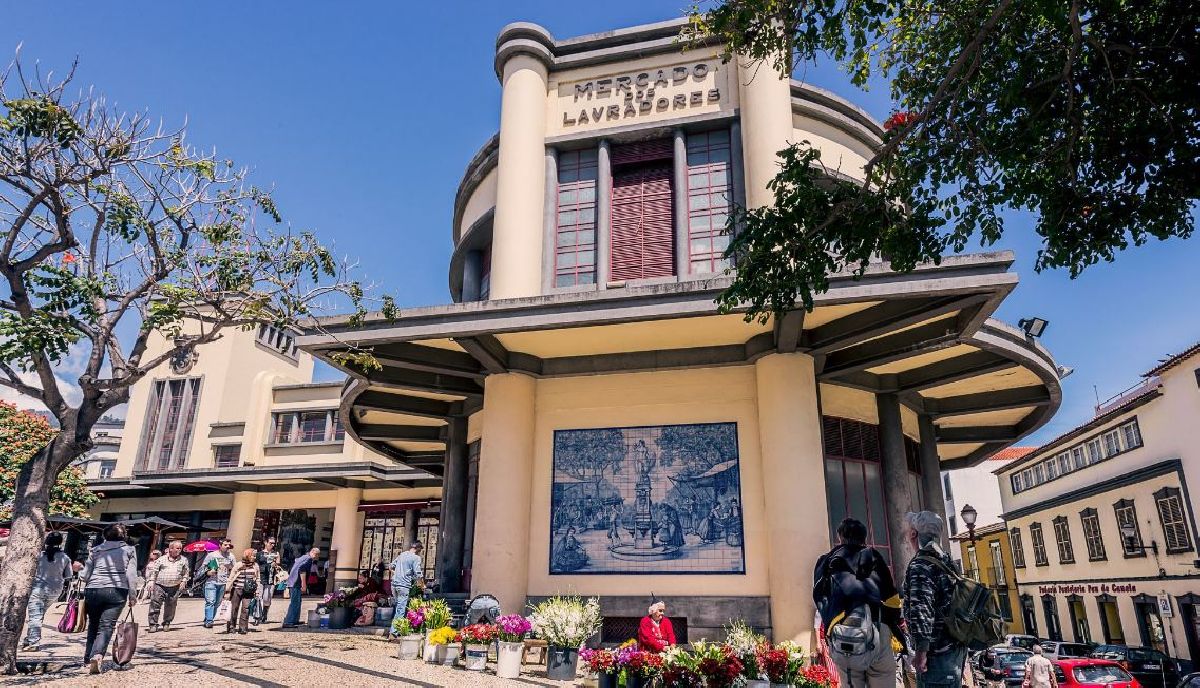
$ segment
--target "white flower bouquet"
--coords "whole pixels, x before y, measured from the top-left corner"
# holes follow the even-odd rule
[[[599,600],[593,597],[585,601],[578,597],[569,596],[565,597],[554,597],[532,607],[532,613],[529,618],[534,633],[550,645],[569,648],[579,648],[590,637],[599,631],[602,623]]]

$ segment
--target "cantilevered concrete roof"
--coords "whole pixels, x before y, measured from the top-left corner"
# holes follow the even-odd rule
[[[481,406],[485,376],[515,370],[540,378],[747,364],[771,352],[808,352],[816,358],[820,382],[870,391],[898,393],[906,406],[934,416],[939,450],[946,469],[973,465],[1024,437],[1046,422],[1060,404],[1059,371],[1054,359],[1036,340],[990,316],[1017,282],[1009,251],[946,258],[940,265],[923,265],[910,274],[896,274],[883,265],[872,265],[860,279],[848,274],[833,276],[828,293],[818,295],[812,312],[797,310],[765,323],[745,321],[743,313],[719,314],[713,300],[730,284],[730,277],[608,290],[404,309],[392,321],[375,314],[356,328],[345,318],[325,318],[297,344],[331,363],[330,355],[350,345],[371,348],[383,369],[365,372],[338,365],[350,375],[341,405],[346,430],[359,441],[410,466],[437,472],[441,465],[449,417],[469,414]]]

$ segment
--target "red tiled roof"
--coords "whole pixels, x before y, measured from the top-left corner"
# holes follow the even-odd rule
[[[989,456],[987,460],[992,461],[1001,461],[1006,462],[1022,458],[1037,448],[1033,446],[1011,446],[1000,450]]]
[[[1178,365],[1188,358],[1200,352],[1200,342],[1197,342],[1183,351],[1161,360],[1157,366],[1149,371],[1144,373],[1142,377],[1152,377]]]

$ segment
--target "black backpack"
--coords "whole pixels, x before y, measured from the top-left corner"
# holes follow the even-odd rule
[[[844,614],[826,630],[826,641],[832,657],[837,665],[850,670],[865,670],[874,660],[880,637],[877,620],[873,618],[869,602],[861,602],[846,609]],[[834,582],[831,573],[832,565],[839,560],[843,562],[845,569],[833,573],[852,574],[859,582],[866,581],[872,574],[869,566],[853,566],[845,556],[830,556],[825,562],[821,579],[815,584],[822,601],[822,606],[827,605],[832,594]]]
[[[917,557],[923,559],[950,577],[953,585],[950,600],[944,612],[943,619],[947,633],[952,638],[969,646],[979,644],[988,647],[1003,641],[1005,628],[995,597],[986,586],[972,579],[961,576],[941,559],[921,552]]]

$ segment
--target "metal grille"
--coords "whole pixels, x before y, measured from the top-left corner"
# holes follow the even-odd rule
[[[614,146],[611,152],[611,164],[616,165],[631,164],[662,160],[669,160],[673,158],[673,139],[658,139]]]
[[[674,272],[671,166],[667,164],[638,167],[614,174],[612,198],[611,243],[611,278],[617,281],[671,276]]]
[[[611,617],[607,616],[602,618],[601,637],[601,643],[605,645],[618,645],[628,640],[637,638],[638,630],[642,617]],[[688,625],[686,617],[669,617],[676,636],[677,643],[681,645],[688,643]]]
[[[878,426],[848,419],[826,416],[822,418],[823,424],[824,447],[826,456],[863,461],[880,462],[881,455]]]

